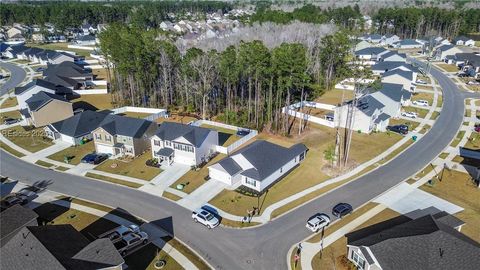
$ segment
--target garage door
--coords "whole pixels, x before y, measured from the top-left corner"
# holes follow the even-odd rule
[[[113,155],[114,154],[113,149],[113,147],[111,146],[104,145],[98,144],[97,143],[96,148],[97,153],[102,153],[109,154]]]

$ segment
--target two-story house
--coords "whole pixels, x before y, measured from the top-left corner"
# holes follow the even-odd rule
[[[58,95],[46,92],[40,91],[29,98],[24,102],[27,104],[27,108],[20,110],[22,118],[26,120],[28,124],[34,125],[35,127],[39,127],[63,120],[72,116],[73,114],[72,104],[63,97]]]
[[[208,167],[209,171],[209,177],[214,180],[233,186],[239,183],[245,187],[259,193],[263,192],[287,174],[297,166],[305,159],[308,149],[305,145],[300,143],[287,148],[262,140],[258,140],[235,152],[231,155]]]
[[[27,108],[26,100],[30,98],[33,95],[38,93],[42,91],[47,93],[59,95],[65,97],[72,95],[72,90],[68,88],[61,86],[56,86],[56,85],[41,79],[35,79],[23,86],[15,88],[14,92],[16,96],[20,109],[24,109]]]
[[[93,81],[94,77],[91,70],[85,69],[81,66],[77,64],[72,62],[64,61],[59,64],[49,65],[47,67],[43,72],[44,79],[56,85],[62,85],[69,88],[74,90],[82,88],[88,85]]]
[[[92,136],[94,140],[95,148],[97,153],[101,153],[110,154],[114,156],[122,156],[126,155],[131,156],[135,156],[139,155],[150,148],[150,138],[154,135],[157,128],[157,124],[151,121],[143,119],[122,116],[110,114],[106,116],[99,126],[99,127],[92,131]]]
[[[164,122],[158,129],[156,133],[151,139],[152,157],[159,161],[169,165],[175,162],[192,166],[197,165],[207,160],[216,150],[215,148],[218,144],[218,133],[217,131],[206,128],[172,122]]]

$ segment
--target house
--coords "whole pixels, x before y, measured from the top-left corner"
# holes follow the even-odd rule
[[[2,53],[2,57],[3,56],[10,59],[17,58],[17,55],[21,54],[23,51],[29,49],[29,48],[23,45],[18,45],[12,46],[14,45],[10,45],[4,44],[7,46]]]
[[[96,28],[95,28],[91,25],[89,23],[85,23],[81,26],[81,30],[84,36],[85,35],[89,35],[91,33],[95,32]]]
[[[40,43],[45,41],[45,38],[43,34],[41,33],[33,33],[31,37],[31,38],[33,42],[37,42]]]
[[[397,35],[393,34],[387,34],[383,36],[380,43],[385,46],[393,46],[396,42],[400,41],[400,39]]]
[[[95,36],[91,35],[84,35],[82,36],[81,36],[75,40],[75,43],[79,45],[86,46],[91,46],[96,44],[96,40]]]
[[[480,78],[480,55],[473,53],[458,53],[455,55],[456,59],[455,62],[457,66],[459,66],[462,70],[463,71],[478,79]]]
[[[406,71],[410,71],[418,73],[419,72],[418,68],[414,67],[413,66],[402,61],[396,62],[398,61],[393,61],[391,62],[387,61],[383,61],[371,66],[372,73],[376,75],[381,75],[386,72],[391,70],[400,69]]]
[[[403,85],[404,89],[408,90],[409,91],[415,91],[415,84],[417,77],[417,73],[412,71],[405,70],[399,69],[395,69],[383,73],[382,76],[382,82],[389,83],[399,84]]]
[[[406,55],[406,54],[401,53],[400,55],[398,52],[394,51],[389,51],[386,53],[382,54],[379,58],[380,61],[401,62],[405,62],[407,58]]]
[[[15,205],[1,212],[0,227],[1,228],[0,233],[0,246],[2,247],[24,227],[27,226],[38,226],[37,221],[38,215],[32,210],[28,208],[24,207],[20,205]]]
[[[15,38],[17,35],[17,38],[20,34],[20,37],[23,33],[22,29],[18,27],[11,27],[11,28],[6,31],[8,32],[6,32],[9,39]]]
[[[355,46],[355,51],[358,51],[372,46],[373,45],[369,42],[365,40],[362,40],[358,42]]]
[[[404,89],[403,85],[399,84],[387,83],[382,83],[381,89],[370,89],[371,96],[380,102],[386,107],[381,111],[391,117],[396,118],[400,116],[402,106],[406,106],[410,103],[411,93]]]
[[[24,86],[15,88],[14,92],[16,96],[18,104],[20,109],[24,109],[28,107],[26,101],[33,96],[33,95],[43,91],[52,94],[54,94],[65,97],[72,95],[72,90],[68,88],[62,86],[58,86],[42,79],[34,79]]]
[[[64,97],[46,92],[41,91],[35,94],[34,94],[28,99],[24,102],[27,104],[27,108],[20,111],[23,119],[27,120],[27,123],[35,126],[36,127],[45,126],[52,123],[57,122],[70,117],[73,116],[72,104],[65,99]]]
[[[48,65],[46,69],[43,72],[44,80],[48,81],[56,85],[62,85],[69,88],[74,90],[83,88],[92,83],[93,79],[93,75],[91,71],[85,69],[81,66],[75,63],[71,62],[61,62],[60,64],[56,64]]]
[[[369,47],[356,51],[355,50],[355,54],[358,59],[370,61],[378,61],[381,55],[386,53],[389,52],[389,51],[381,47]]]
[[[453,45],[439,45],[434,51],[433,58],[436,60],[443,61],[445,60],[447,56],[452,56],[458,53],[462,53],[462,50],[461,50]]]
[[[210,129],[189,125],[171,122],[164,122],[158,129],[155,134],[151,139],[152,157],[169,165],[174,162],[194,166],[207,161],[212,154],[216,152],[215,148],[218,144],[218,132]]]
[[[15,269],[34,270],[39,269],[39,265],[43,269],[66,269],[70,270],[91,269],[104,269],[121,270],[124,264],[124,260],[110,240],[105,238],[101,239],[97,239],[91,242],[71,225],[67,224],[65,225],[25,226],[3,246],[1,250],[1,255],[2,259],[0,265],[2,269]]]
[[[122,156],[126,155],[131,156],[136,156],[141,154],[145,151],[150,148],[150,139],[155,133],[157,128],[157,124],[148,120],[108,114],[100,124],[99,127],[92,131],[96,152],[101,153],[110,154],[114,156]]]
[[[453,42],[455,45],[460,46],[468,46],[473,47],[475,45],[475,41],[472,39],[464,36],[460,36],[456,38],[455,38]]]
[[[405,40],[398,41],[393,44],[393,47],[400,49],[409,49],[422,48],[423,46],[423,44],[413,39],[403,39]]]
[[[287,174],[302,162],[305,158],[308,148],[302,144],[296,144],[288,148],[262,140],[258,140],[244,147],[218,162],[208,167],[209,171],[209,177],[214,180],[230,185],[235,185],[239,183],[243,186],[249,189],[260,193],[264,191]]]
[[[68,143],[72,145],[79,145],[82,141],[89,140],[93,140],[92,132],[99,127],[102,122],[107,117],[108,113],[106,112],[99,112],[87,110],[60,121],[52,123],[48,125],[44,128],[46,136],[54,140],[59,140]]]
[[[377,44],[381,42],[382,40],[382,36],[379,34],[371,34],[369,35],[365,35],[360,39],[367,41],[371,43],[377,43]]]
[[[422,269],[426,270],[441,269],[456,269],[460,270],[475,269],[480,265],[480,244],[459,232],[457,228],[464,222],[443,212],[431,214],[412,219],[405,216],[398,217],[346,234],[347,240],[347,258],[360,269],[370,270],[377,269]]]

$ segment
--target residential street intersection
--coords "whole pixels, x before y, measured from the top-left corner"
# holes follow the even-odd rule
[[[432,69],[431,73],[437,80],[443,90],[443,105],[442,112],[430,131],[421,139],[393,160],[371,172],[332,191],[264,225],[248,229],[234,229],[222,227],[210,230],[193,222],[190,216],[190,211],[168,200],[137,190],[47,169],[28,163],[2,151],[0,156],[1,164],[1,174],[28,184],[43,180],[51,180],[52,182],[48,189],[125,210],[152,223],[163,227],[194,250],[215,269],[287,269],[287,253],[291,246],[307,237],[309,233],[305,228],[305,220],[313,214],[319,212],[330,213],[333,206],[340,202],[349,202],[355,209],[385,192],[423,168],[448,146],[460,128],[464,113],[464,98],[472,95],[460,91],[448,77],[436,69]],[[11,71],[11,78],[0,89],[2,95],[23,81],[26,75],[23,70],[12,64],[1,62],[0,66]]]

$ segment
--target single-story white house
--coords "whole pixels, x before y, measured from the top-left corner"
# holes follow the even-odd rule
[[[262,140],[257,140],[251,144],[237,151],[230,156],[208,167],[209,171],[209,177],[213,180],[231,185],[235,185],[240,182],[242,186],[247,188],[256,192],[262,192],[267,189],[277,181],[287,174],[304,160],[308,150],[306,146],[302,144],[296,144],[288,148],[284,147]]]
[[[438,46],[434,51],[434,59],[437,60],[443,61],[445,60],[447,56],[452,56],[458,53],[460,53],[464,52],[457,47],[453,45],[440,45],[442,46]]]
[[[461,46],[468,46],[473,47],[475,45],[475,41],[472,39],[464,36],[460,36],[456,38],[455,38],[453,43],[456,45]]]
[[[422,48],[423,46],[424,45],[420,42],[416,40],[412,39],[403,39],[405,40],[398,41],[393,44],[393,45],[395,48],[404,49],[409,49]]]

